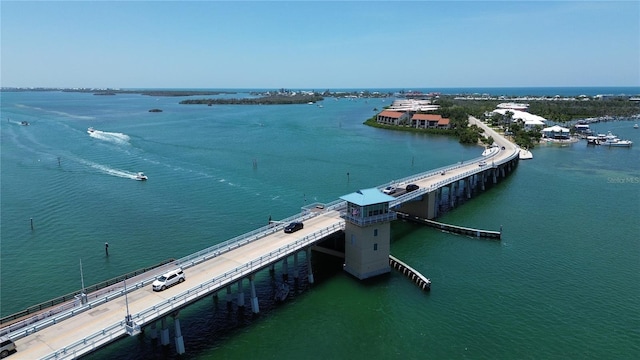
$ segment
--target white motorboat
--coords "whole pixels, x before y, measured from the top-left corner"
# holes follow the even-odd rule
[[[136,175],[135,180],[141,181],[145,181],[149,179],[148,178],[143,172],[138,172]]]
[[[524,149],[520,149],[519,154],[519,159],[523,160],[532,159],[533,157],[532,153],[528,150]]]
[[[613,147],[631,147],[632,145],[632,141],[628,140],[622,140],[617,137],[610,132],[609,131],[605,138],[605,141],[600,143],[602,145]]]
[[[95,132],[95,129],[93,127],[89,127],[87,131],[87,133],[91,134]]]
[[[587,136],[587,144],[592,145],[600,145],[600,139],[596,136]]]
[[[633,127],[634,129],[638,129],[639,127],[638,123],[637,125],[636,123]]]

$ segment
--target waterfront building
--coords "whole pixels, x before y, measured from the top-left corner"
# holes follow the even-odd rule
[[[562,127],[557,125],[553,126],[542,129],[543,137],[548,139],[565,140],[570,138],[570,130],[567,128]]]
[[[435,128],[448,129],[450,126],[450,121],[448,118],[444,118],[438,114],[414,114],[411,118],[411,126],[420,129],[431,129]]]
[[[376,119],[377,123],[388,125],[393,125],[397,126],[403,124],[403,122],[409,118],[409,115],[410,114],[398,111],[385,110],[377,115]]]

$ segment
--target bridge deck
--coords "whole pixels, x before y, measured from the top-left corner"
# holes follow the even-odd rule
[[[342,221],[337,211],[330,211],[307,220],[303,229],[291,234],[279,231],[191,267],[185,270],[186,281],[161,292],[154,292],[149,284],[128,294],[128,306],[130,314],[137,314],[156,305],[167,301],[190,288],[196,287],[257,259],[268,253],[275,252],[279,249],[284,248],[313,233],[332,226]],[[126,314],[126,308],[125,297],[122,296],[114,300],[110,301],[51,326],[16,341],[18,352],[12,355],[12,359],[37,359],[45,357],[58,349],[62,349],[95,333],[99,332],[123,321]],[[110,338],[116,338],[126,334],[122,328],[122,331],[112,332]],[[146,322],[154,321],[150,319]]]

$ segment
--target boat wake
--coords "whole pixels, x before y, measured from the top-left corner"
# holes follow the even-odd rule
[[[123,170],[116,169],[103,165],[95,163],[85,160],[81,160],[82,163],[105,174],[118,177],[132,179],[137,181],[138,172],[131,172]]]
[[[97,130],[91,128],[88,132],[91,137],[100,140],[109,142],[120,145],[129,145],[130,137],[126,134],[114,132],[109,132]]]
[[[35,110],[54,114],[58,115],[75,119],[87,120],[91,120],[95,118],[91,116],[79,115],[75,115],[70,113],[59,111],[53,110],[49,110],[38,107],[30,106],[22,104],[16,104],[16,107]]]

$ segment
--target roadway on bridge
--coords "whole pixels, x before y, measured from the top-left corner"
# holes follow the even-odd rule
[[[303,229],[291,234],[280,231],[227,252],[185,270],[186,281],[160,292],[152,291],[151,284],[132,292],[127,296],[129,312],[135,314],[167,300],[190,288],[222,275],[265,254],[286,246],[314,232],[328,227],[343,220],[337,211],[328,211],[320,215],[307,220]],[[126,315],[126,306],[125,297],[121,297],[115,300],[100,305],[88,311],[84,312],[16,341],[18,351],[10,357],[13,359],[36,359],[44,357],[56,351],[85,338],[123,320]]]
[[[129,312],[134,315],[159,304],[187,290],[198,286],[227,273],[243,265],[248,264],[264,255],[282,248],[320,230],[335,226],[344,221],[337,210],[323,210],[319,215],[306,220],[303,229],[291,234],[286,234],[281,230],[204,261],[185,270],[186,281],[161,292],[154,292],[149,284],[129,293],[127,297]],[[55,324],[16,340],[18,352],[12,355],[12,359],[35,359],[42,358],[122,321],[127,313],[125,297],[120,297],[68,318]],[[412,182],[423,188],[437,186],[448,179],[454,179],[470,171],[479,170],[479,159],[468,163],[452,165],[444,176],[439,172],[426,177],[417,175]],[[512,157],[517,147],[475,119],[471,118],[470,123],[474,123],[483,128],[488,135],[493,137],[495,141],[500,147],[504,146],[506,150],[499,150],[491,159],[496,162]]]

